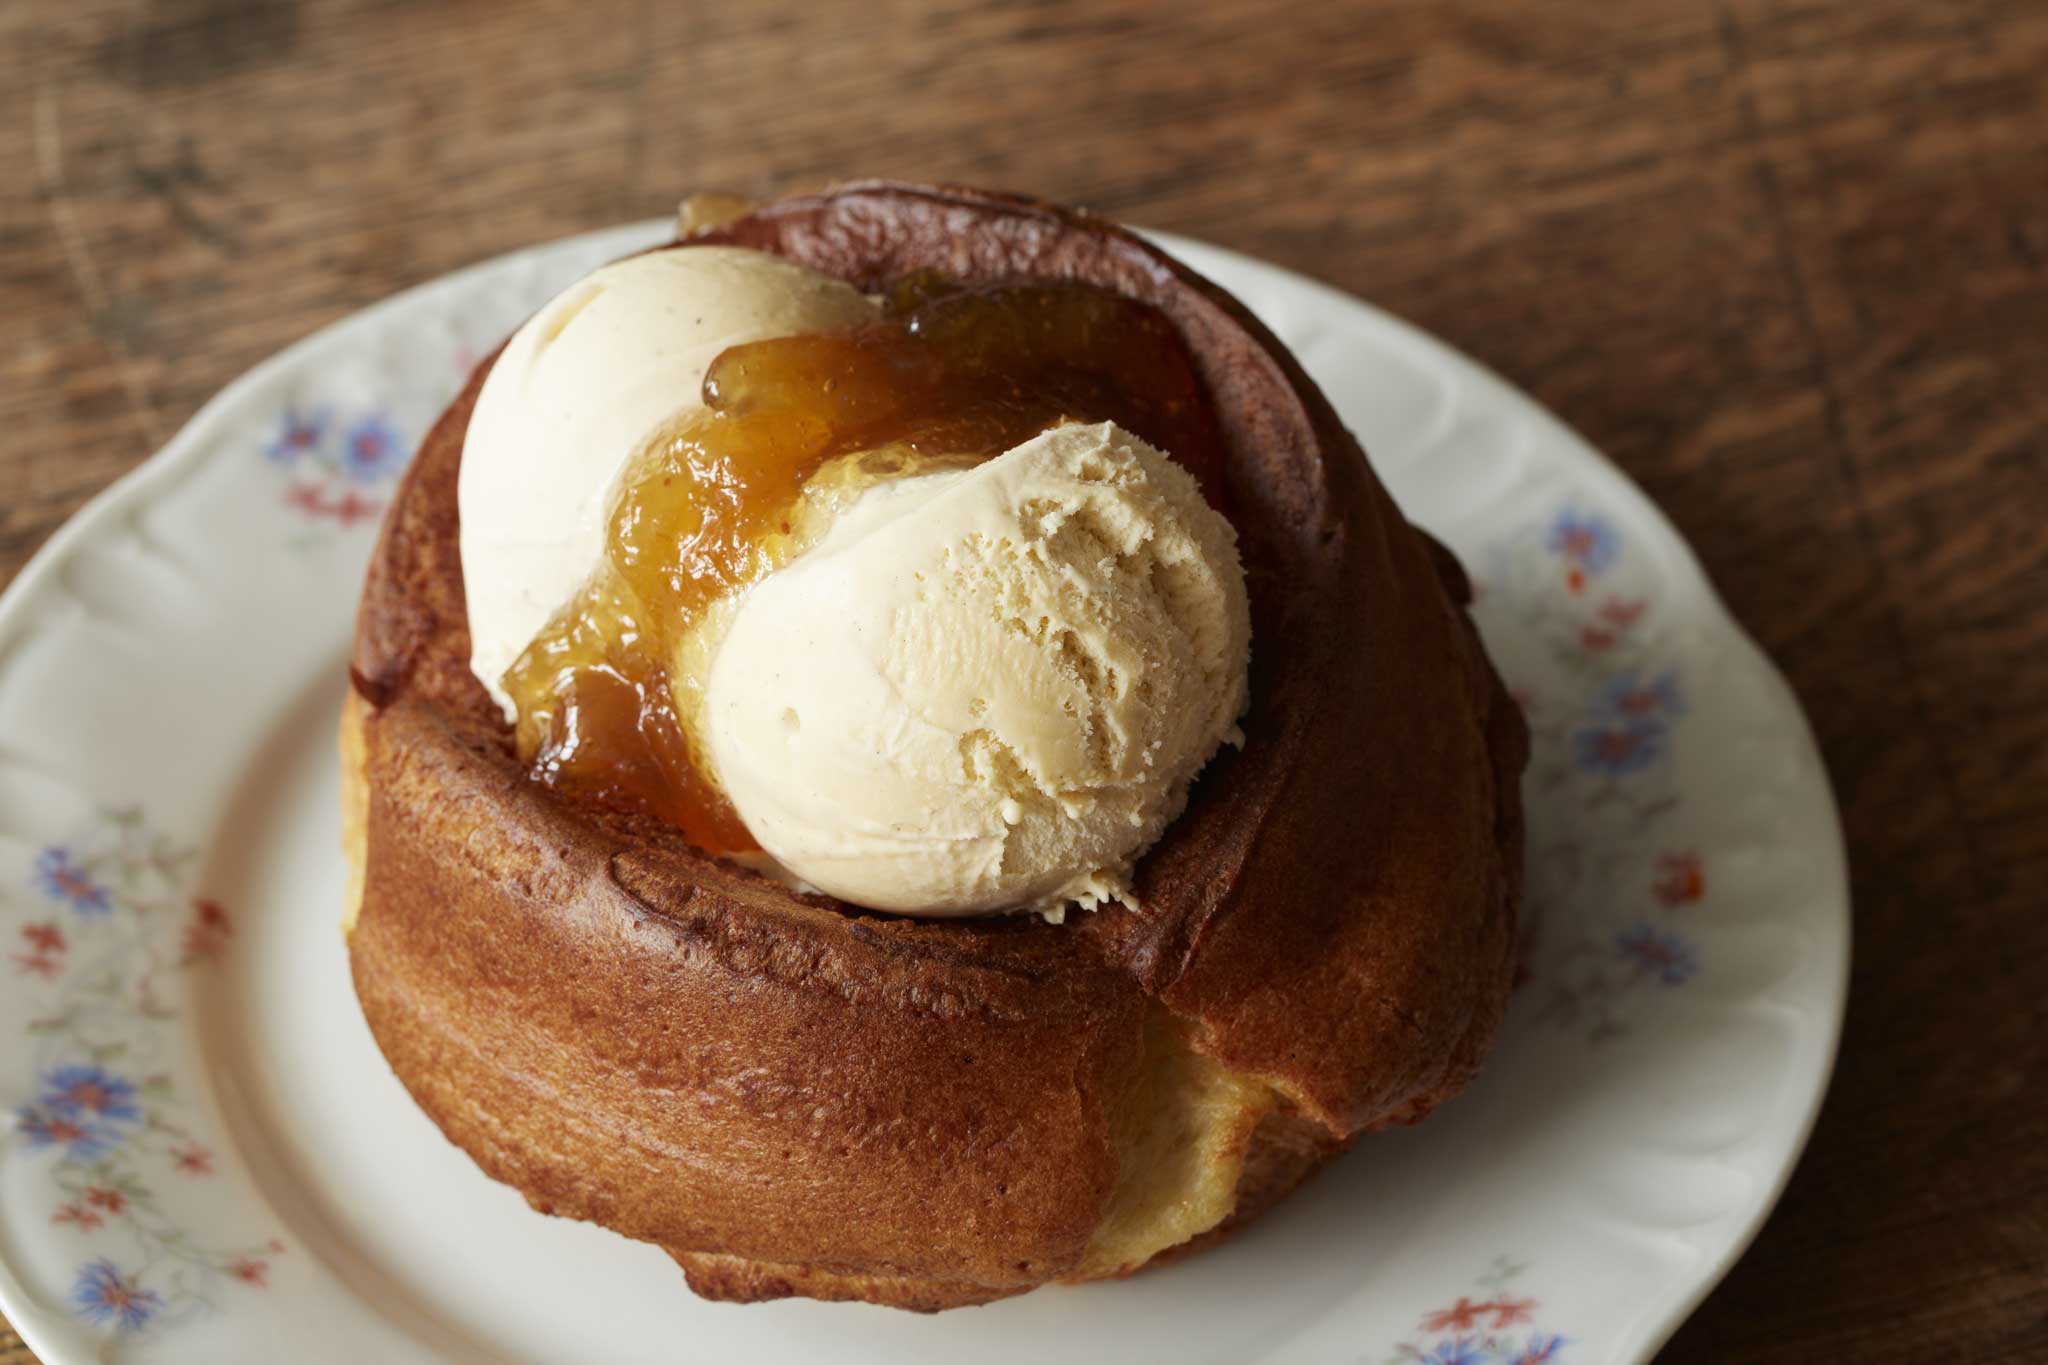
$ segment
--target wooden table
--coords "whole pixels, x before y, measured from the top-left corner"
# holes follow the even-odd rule
[[[669,209],[681,191],[714,185],[754,194],[856,172],[1015,186],[1231,245],[1330,280],[1418,322],[1518,381],[1625,465],[1697,546],[1732,607],[1791,676],[1818,729],[1848,823],[1855,882],[1858,960],[1840,1070],[1811,1148],[1760,1242],[1667,1350],[1669,1362],[2041,1362],[2048,1346],[2048,482],[2048,5],[1982,0],[1510,0],[1278,6],[1224,3],[822,4],[575,0],[517,5],[229,0],[12,0],[0,26],[0,581],[89,496],[151,452],[223,383],[290,340],[399,288],[504,249]],[[0,1363],[30,1359],[0,1327]]]

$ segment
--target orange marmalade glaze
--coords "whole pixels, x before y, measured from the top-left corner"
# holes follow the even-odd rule
[[[517,706],[517,749],[536,780],[603,804],[664,818],[709,853],[747,852],[757,848],[715,782],[701,776],[674,689],[701,685],[674,666],[679,640],[715,601],[771,573],[787,555],[791,520],[811,476],[838,457],[878,451],[882,475],[983,461],[1063,421],[1115,421],[1188,466],[1214,503],[1220,500],[1223,448],[1197,372],[1179,332],[1155,309],[1102,289],[1071,283],[1016,283],[967,289],[925,273],[897,283],[879,320],[849,333],[792,336],[735,346],[717,356],[703,382],[703,403],[656,433],[625,468],[611,509],[604,559],[579,595],[559,611],[505,675],[504,685]]]

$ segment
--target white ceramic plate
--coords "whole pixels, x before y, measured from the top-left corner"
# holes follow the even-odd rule
[[[1417,1129],[1376,1137],[1223,1249],[1125,1283],[1053,1290],[935,1317],[798,1301],[743,1307],[698,1302],[665,1255],[591,1226],[543,1217],[476,1171],[411,1104],[376,1052],[352,998],[341,935],[334,724],[361,568],[402,461],[478,355],[572,277],[665,234],[647,223],[514,254],[416,289],[310,338],[228,387],[160,454],[65,526],[0,600],[0,1116],[0,1307],[46,1361],[665,1361],[1159,1359],[1582,1365],[1645,1360],[1742,1251],[1782,1188],[1825,1090],[1844,1004],[1849,924],[1843,848],[1827,780],[1795,699],[1727,616],[1677,534],[1615,469],[1527,398],[1444,346],[1360,302],[1269,266],[1189,241],[1167,244],[1259,312],[1325,385],[1407,512],[1458,550],[1481,586],[1480,626],[1532,719],[1530,952],[1501,1047],[1474,1088]]]

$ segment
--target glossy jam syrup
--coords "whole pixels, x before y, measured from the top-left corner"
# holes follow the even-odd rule
[[[692,628],[720,598],[765,576],[802,546],[792,531],[809,479],[829,465],[846,484],[988,459],[1062,421],[1115,421],[1188,466],[1214,502],[1220,495],[1223,448],[1200,380],[1178,331],[1156,310],[1104,290],[1068,283],[1023,283],[963,290],[931,274],[900,281],[879,321],[849,333],[795,336],[735,346],[720,354],[704,378],[703,404],[657,434],[626,467],[611,511],[605,558],[587,587],[551,621],[504,677],[518,710],[517,744],[535,779],[607,804],[657,815],[715,854],[756,848],[715,783],[703,779],[691,725],[698,678],[676,660]]]

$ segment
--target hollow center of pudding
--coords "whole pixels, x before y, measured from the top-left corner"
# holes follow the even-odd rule
[[[1223,442],[1191,357],[1173,324],[1149,306],[1088,285],[1029,282],[967,288],[922,273],[897,283],[881,321],[850,332],[786,337],[729,347],[704,377],[703,405],[657,431],[627,465],[611,507],[602,561],[584,588],[552,618],[504,677],[515,707],[518,751],[535,779],[594,801],[660,817],[711,853],[742,853],[757,847],[709,773],[676,697],[702,683],[677,663],[679,647],[716,603],[772,572],[804,547],[799,514],[809,484],[824,471],[847,487],[986,460],[1063,421],[1113,421],[1174,457],[1194,474],[1212,503],[1221,502]]]

